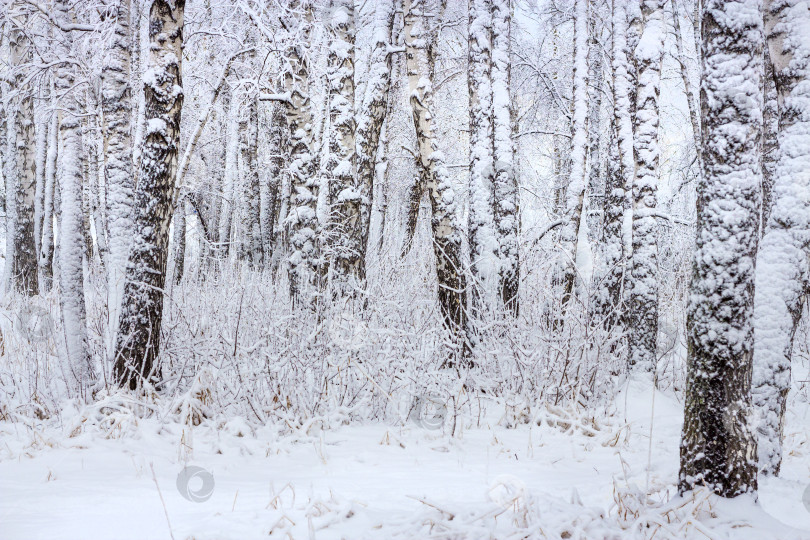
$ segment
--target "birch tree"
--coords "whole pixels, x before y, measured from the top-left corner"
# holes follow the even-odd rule
[[[518,176],[514,161],[514,150],[513,137],[516,128],[511,93],[512,10],[510,0],[492,0],[492,76],[494,192],[494,220],[498,249],[499,296],[504,306],[516,315],[519,311],[518,290],[520,275],[519,242],[519,205]]]
[[[773,67],[779,112],[778,152],[773,172],[772,204],[758,255],[754,323],[756,328],[754,354],[754,405],[762,416],[759,426],[759,464],[765,474],[779,474],[782,456],[781,440],[783,435],[786,401],[790,386],[790,371],[794,338],[808,289],[808,272],[807,247],[810,242],[810,87],[810,12],[805,1],[765,1],[765,18],[768,51]]]
[[[629,238],[625,238],[625,220],[630,217],[633,180],[635,169],[633,150],[633,128],[631,114],[630,89],[631,83],[626,39],[627,23],[625,3],[620,0],[612,0],[612,68],[613,116],[611,120],[611,138],[605,194],[605,206],[601,252],[600,293],[596,300],[597,311],[604,320],[607,332],[624,322],[625,309],[624,302],[630,252]]]
[[[181,113],[183,98],[181,70],[182,60],[184,0],[153,0],[149,15],[149,36],[150,40],[148,68],[143,78],[143,88],[146,107],[146,127],[141,154],[139,178],[135,194],[135,207],[134,236],[127,267],[114,369],[116,381],[134,390],[144,381],[154,380],[159,372],[158,359],[168,247],[168,238],[177,168]]]
[[[318,186],[315,173],[315,159],[316,151],[314,145],[312,108],[309,95],[309,69],[306,48],[310,40],[312,21],[312,6],[307,2],[295,2],[292,7],[304,13],[302,17],[289,17],[285,23],[291,42],[288,46],[285,54],[288,67],[284,74],[284,87],[287,94],[287,121],[290,132],[290,161],[291,187],[289,207],[284,223],[291,250],[288,260],[291,297],[297,298],[315,275],[318,265],[318,225],[317,214]]]
[[[763,44],[762,19],[758,0],[728,1],[708,0],[703,10],[703,77],[701,91],[701,116],[703,120],[703,175],[698,189],[696,249],[688,310],[687,378],[684,421],[680,452],[679,491],[684,492],[704,484],[721,496],[730,497],[757,490],[756,441],[750,427],[752,358],[754,350],[754,271],[757,254],[759,209],[761,202],[760,185],[762,177],[760,147],[762,123],[761,101],[762,53]]]
[[[353,0],[333,0],[330,8],[332,38],[329,43],[328,57],[329,109],[330,126],[328,159],[326,166],[329,177],[331,214],[329,220],[332,229],[330,249],[333,287],[338,294],[349,294],[354,287],[365,278],[365,252],[363,241],[362,198],[369,195],[363,193],[362,185],[357,183],[355,151],[356,139],[354,67],[355,59],[355,16]]]
[[[586,184],[587,119],[588,107],[587,103],[588,43],[588,0],[576,0],[574,10],[574,67],[573,90],[572,133],[570,152],[571,165],[565,197],[563,223],[559,236],[560,251],[556,265],[554,278],[556,290],[555,295],[561,300],[563,311],[569,302],[573,293],[577,274],[576,264],[577,248]]]
[[[38,290],[34,210],[36,187],[35,127],[33,101],[33,89],[25,83],[24,65],[33,60],[33,46],[23,29],[15,26],[8,33],[11,65],[15,67],[14,84],[15,93],[10,104],[8,127],[9,150],[7,154],[9,175],[6,194],[8,231],[6,264],[8,277],[15,289],[33,296]]]
[[[258,267],[262,262],[263,258],[262,239],[260,225],[260,204],[261,200],[258,157],[258,101],[256,93],[247,96],[246,113],[240,120],[239,128],[241,161],[243,166],[242,197],[245,207],[242,213],[242,228],[247,238],[241,245],[241,257],[251,262],[254,267]]]
[[[377,2],[374,9],[373,45],[369,61],[368,76],[359,109],[356,132],[356,157],[357,181],[361,191],[361,236],[362,260],[367,252],[371,223],[371,208],[378,149],[380,145],[380,138],[387,113],[392,73],[391,39],[396,12],[400,0],[394,0],[390,2]]]
[[[131,0],[117,0],[108,7],[107,16],[114,21],[111,41],[104,57],[102,69],[102,99],[104,175],[106,179],[107,229],[109,235],[108,300],[110,315],[110,351],[114,349],[115,330],[118,325],[119,308],[124,286],[124,280],[129,248],[133,232],[133,216],[132,203],[134,183],[131,127],[133,94],[130,86],[132,41],[130,27]]]
[[[642,30],[634,52],[634,59],[637,75],[637,88],[635,97],[634,136],[635,173],[632,193],[633,199],[632,243],[632,289],[630,293],[630,319],[629,364],[644,370],[653,370],[656,363],[656,343],[658,324],[658,266],[656,214],[660,148],[658,143],[660,79],[666,29],[664,25],[663,0],[644,0],[641,5]]]
[[[470,148],[468,233],[469,237],[471,274],[474,281],[471,288],[474,310],[482,310],[491,299],[485,292],[493,289],[492,282],[498,278],[498,245],[495,233],[494,215],[495,197],[494,187],[492,53],[492,18],[489,0],[472,0],[469,5],[468,52],[468,72]]]
[[[460,208],[444,162],[444,156],[438,149],[432,125],[431,108],[433,104],[432,77],[435,59],[429,50],[431,37],[427,35],[426,18],[429,7],[424,0],[403,0],[406,65],[409,87],[409,96],[417,142],[417,163],[418,179],[409,196],[409,210],[404,253],[410,250],[415,232],[420,202],[426,190],[430,200],[432,242],[436,261],[439,303],[445,326],[465,355],[468,351],[466,334],[466,280],[461,259],[462,234],[460,226]]]
[[[57,158],[57,169],[60,196],[59,249],[59,271],[60,299],[65,341],[74,390],[83,394],[93,380],[93,370],[87,348],[86,309],[85,304],[83,258],[84,237],[82,203],[82,186],[83,176],[81,160],[82,152],[81,117],[75,89],[77,82],[74,65],[63,63],[55,71],[55,92],[61,96],[58,117],[60,143]],[[55,19],[65,27],[71,23],[68,0],[59,0],[55,5]],[[58,40],[57,55],[62,58],[70,58],[71,35],[69,31],[63,40]]]

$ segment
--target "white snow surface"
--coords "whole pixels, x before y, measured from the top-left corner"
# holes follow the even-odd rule
[[[452,409],[442,429],[428,430],[411,421],[341,425],[341,421],[310,424],[309,431],[283,435],[270,426],[256,429],[240,418],[214,418],[192,428],[177,422],[176,415],[137,415],[114,396],[79,412],[67,410],[59,421],[0,423],[0,538],[8,540],[96,538],[104,539],[401,538],[659,538],[810,539],[810,508],[803,507],[802,494],[810,482],[810,452],[806,430],[809,409],[804,402],[788,411],[789,425],[782,476],[760,480],[759,502],[748,496],[727,500],[699,492],[680,499],[675,490],[682,405],[671,391],[656,391],[651,447],[649,436],[653,390],[648,379],[637,378],[625,384],[611,405],[598,412],[547,408],[525,423],[505,415],[504,406],[483,399],[485,413],[479,418],[461,417],[452,436]],[[184,464],[209,470],[215,480],[212,496],[202,503],[182,498],[175,484]],[[192,491],[202,488],[201,479],[188,483]]]

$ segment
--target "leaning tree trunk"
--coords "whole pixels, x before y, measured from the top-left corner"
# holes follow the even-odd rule
[[[63,64],[55,71],[55,93],[62,96],[58,111],[61,142],[57,165],[60,196],[59,261],[60,298],[62,313],[64,336],[72,379],[73,389],[83,395],[92,381],[93,375],[91,360],[87,350],[83,264],[84,238],[82,203],[82,167],[81,160],[82,150],[81,119],[75,94],[70,93],[78,82],[72,64]],[[56,16],[61,23],[70,22],[68,0],[61,0],[55,4]],[[65,58],[70,54],[69,39],[61,42],[59,56]]]
[[[432,213],[431,222],[432,240],[437,268],[439,303],[445,326],[451,333],[462,355],[469,354],[469,345],[466,335],[466,280],[461,259],[462,234],[460,224],[460,209],[447,171],[442,153],[438,150],[432,124],[432,63],[435,59],[419,45],[424,45],[426,33],[424,16],[427,6],[425,0],[404,0],[404,29],[410,101],[418,148],[417,157],[418,180],[410,196],[410,204],[404,252],[409,251],[413,241],[420,202],[425,189],[429,195]]]
[[[353,0],[333,0],[331,8],[331,30],[333,34],[329,46],[328,58],[329,72],[328,78],[330,130],[328,160],[326,168],[328,174],[330,207],[329,225],[331,278],[334,292],[340,295],[348,295],[365,279],[365,268],[361,208],[364,195],[362,185],[357,182],[355,150],[356,143],[355,136],[356,129],[354,108],[355,17]]]
[[[520,272],[519,247],[519,199],[517,170],[514,163],[513,133],[515,126],[511,97],[511,27],[512,18],[510,0],[492,0],[492,59],[493,125],[494,199],[494,223],[498,247],[499,269],[499,294],[503,305],[515,315],[519,312],[518,291]]]
[[[696,249],[687,322],[688,340],[685,413],[680,452],[679,492],[683,492],[705,485],[721,496],[732,497],[757,490],[756,441],[750,429],[752,356],[754,347],[754,273],[757,254],[761,178],[761,130],[762,22],[758,0],[748,0],[732,3],[721,0],[708,0],[703,13],[703,71],[701,110],[704,143],[703,174],[698,191]]]
[[[111,14],[115,20],[110,48],[105,54],[102,70],[103,151],[106,188],[108,245],[109,252],[107,274],[108,282],[109,336],[109,350],[113,353],[115,334],[120,314],[120,305],[130,244],[133,233],[133,211],[132,204],[134,184],[131,127],[133,94],[130,85],[131,67],[130,0],[115,0]]]
[[[491,301],[489,291],[493,289],[498,275],[498,246],[494,228],[494,209],[495,203],[494,180],[493,141],[492,37],[492,19],[489,0],[473,0],[469,3],[468,48],[468,74],[470,149],[468,235],[469,235],[472,308],[473,312],[484,310]]]
[[[300,26],[300,36],[287,48],[286,57],[288,68],[284,75],[284,87],[288,94],[287,107],[287,120],[290,133],[290,160],[289,167],[291,176],[289,208],[285,217],[285,226],[290,248],[289,265],[290,297],[299,300],[304,290],[317,274],[318,266],[318,225],[317,212],[318,186],[315,163],[316,150],[314,145],[312,109],[309,94],[309,64],[306,53],[310,40],[312,21],[312,5],[308,2],[293,2],[293,6],[304,10],[304,16],[287,22],[288,29]]]
[[[807,248],[810,242],[810,40],[806,30],[810,27],[810,13],[806,3],[797,0],[775,1],[765,2],[766,14],[767,43],[773,67],[779,108],[778,155],[773,175],[773,200],[758,259],[755,307],[756,344],[754,350],[754,404],[763,416],[759,426],[759,464],[765,474],[778,474],[782,456],[781,446],[787,397],[790,386],[790,373],[793,342],[808,289],[808,257]]]
[[[571,166],[565,198],[564,222],[560,232],[560,252],[554,271],[555,296],[560,299],[563,315],[573,293],[577,274],[576,264],[577,248],[586,184],[587,117],[588,107],[587,101],[588,15],[588,0],[576,0],[574,19],[574,64],[572,129],[571,148]]]
[[[149,68],[144,79],[144,97],[146,105],[146,129],[141,156],[139,176],[135,196],[135,233],[127,267],[120,323],[116,346],[115,375],[117,381],[134,389],[144,380],[155,380],[159,371],[157,363],[163,307],[163,290],[165,282],[170,220],[172,215],[175,176],[177,171],[180,120],[183,98],[181,71],[183,34],[184,0],[174,0],[173,5],[164,0],[154,0],[149,15],[150,43]]]
[[[35,238],[34,208],[36,189],[34,102],[33,89],[30,85],[24,86],[24,72],[18,68],[15,78],[15,88],[19,93],[13,100],[13,133],[9,133],[9,139],[14,141],[14,148],[9,147],[8,158],[12,166],[8,184],[11,189],[6,192],[7,200],[8,230],[6,264],[9,265],[11,282],[15,289],[32,296],[38,292],[37,265]],[[23,64],[31,61],[33,48],[23,30],[15,28],[9,32],[9,46],[12,65],[20,68]]]
[[[663,16],[663,0],[644,0],[641,5],[643,27],[634,57],[637,73],[636,108],[634,120],[634,150],[636,171],[633,184],[632,255],[632,277],[633,285],[630,295],[630,321],[629,358],[630,366],[650,371],[656,367],[656,343],[658,323],[658,266],[656,213],[659,169],[659,98],[661,69],[666,31]]]

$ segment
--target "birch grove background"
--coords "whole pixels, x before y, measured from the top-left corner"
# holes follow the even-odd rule
[[[753,538],[810,539],[810,341],[807,304],[810,219],[810,2],[792,0],[0,0],[0,242],[4,247],[0,328],[0,538]]]

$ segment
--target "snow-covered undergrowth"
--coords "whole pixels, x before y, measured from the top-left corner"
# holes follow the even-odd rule
[[[698,491],[682,499],[676,493],[683,373],[681,320],[665,328],[652,425],[653,383],[649,374],[627,380],[608,352],[615,342],[593,330],[599,325],[572,309],[563,333],[544,317],[546,305],[526,305],[517,324],[496,317],[483,328],[472,369],[442,368],[448,349],[424,268],[404,267],[378,274],[365,299],[349,305],[324,305],[317,310],[291,307],[282,283],[243,269],[192,266],[182,282],[170,290],[163,330],[163,384],[139,396],[113,388],[102,347],[106,313],[101,294],[91,295],[88,320],[99,383],[86,401],[70,395],[63,385],[59,320],[54,297],[26,300],[8,295],[3,304],[0,381],[0,538],[326,538],[751,538],[810,539],[810,514],[801,497],[810,480],[810,452],[807,361],[801,350],[787,417],[785,462],[781,478],[761,480],[759,502],[743,497],[728,502]],[[524,284],[536,298],[542,298],[541,279]]]

